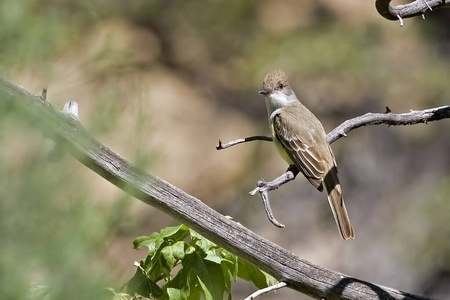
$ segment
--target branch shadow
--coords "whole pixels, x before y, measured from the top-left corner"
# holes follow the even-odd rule
[[[328,290],[329,293],[335,295],[339,296],[343,296],[343,291],[344,293],[345,288],[353,283],[358,283],[359,285],[363,285],[368,289],[372,290],[376,294],[377,298],[381,300],[396,300],[400,299],[411,300],[415,299],[420,300],[433,300],[435,299],[418,296],[406,292],[400,291],[397,298],[393,296],[388,292],[390,288],[378,286],[369,282],[350,277],[347,277],[342,279],[334,286]],[[360,287],[359,286],[359,291],[363,292]],[[366,294],[368,292],[364,292]]]
[[[429,121],[433,121],[440,120],[446,118],[448,118],[450,115],[450,106],[446,106],[438,109],[434,112],[432,117],[430,117]]]

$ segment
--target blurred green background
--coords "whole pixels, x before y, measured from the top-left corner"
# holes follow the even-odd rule
[[[450,299],[450,134],[448,120],[406,127],[373,126],[359,129],[333,144],[347,205],[357,236],[354,241],[343,242],[339,237],[325,195],[317,192],[301,177],[271,194],[275,216],[288,227],[281,230],[268,223],[259,197],[247,196],[259,178],[273,179],[287,168],[270,143],[254,142],[218,152],[214,149],[219,138],[224,141],[252,135],[269,134],[264,100],[257,92],[266,73],[273,68],[284,68],[299,98],[315,113],[328,132],[346,119],[368,112],[384,112],[387,105],[394,113],[448,105],[450,96],[450,13],[445,10],[435,11],[422,18],[406,19],[404,28],[379,16],[372,1],[218,0],[202,1],[148,0],[123,1],[3,0],[0,4],[0,65],[2,75],[38,95],[47,86],[49,100],[59,109],[70,99],[79,102],[81,122],[96,138],[140,167],[174,184],[254,231],[312,262],[365,280],[440,299]],[[11,107],[1,104],[0,117],[0,299],[18,299],[45,294],[48,299],[111,299],[104,287],[120,288],[135,272],[133,262],[144,257],[146,252],[132,250],[132,240],[178,222],[128,196],[67,155],[59,159],[52,159],[54,144]],[[263,299],[308,299],[286,288]],[[234,288],[235,300],[252,293],[254,286],[239,281]]]

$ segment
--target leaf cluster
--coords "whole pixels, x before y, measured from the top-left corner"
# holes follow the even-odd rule
[[[133,243],[133,248],[138,249],[144,246],[149,249],[147,257],[139,263],[136,263],[137,269],[135,274],[126,285],[126,293],[136,299],[148,298],[155,299],[223,299],[225,295],[231,300],[231,285],[238,277],[247,281],[251,281],[259,288],[267,287],[275,282],[274,278],[243,259],[236,256],[208,240],[193,230],[184,225],[163,228],[159,233],[136,238]]]

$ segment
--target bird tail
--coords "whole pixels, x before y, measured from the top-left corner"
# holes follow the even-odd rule
[[[325,189],[327,193],[328,200],[339,231],[341,235],[344,240],[351,239],[355,239],[355,234],[348,215],[342,194],[342,191],[337,174],[337,170],[336,167],[332,167],[324,179],[324,183]]]

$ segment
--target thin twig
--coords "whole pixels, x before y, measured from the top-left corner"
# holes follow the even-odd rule
[[[399,21],[400,26],[403,27],[403,20],[400,15],[397,15],[397,17]]]
[[[219,139],[219,143],[216,147],[217,150],[222,150],[238,144],[256,140],[270,141],[270,142],[274,141],[272,137],[262,136],[250,136],[252,137],[243,138],[235,140],[229,142],[224,144]]]
[[[269,293],[270,292],[280,289],[287,286],[287,283],[283,282],[280,282],[276,284],[259,290],[253,293],[244,299],[245,300],[250,300],[254,299],[260,295]]]

